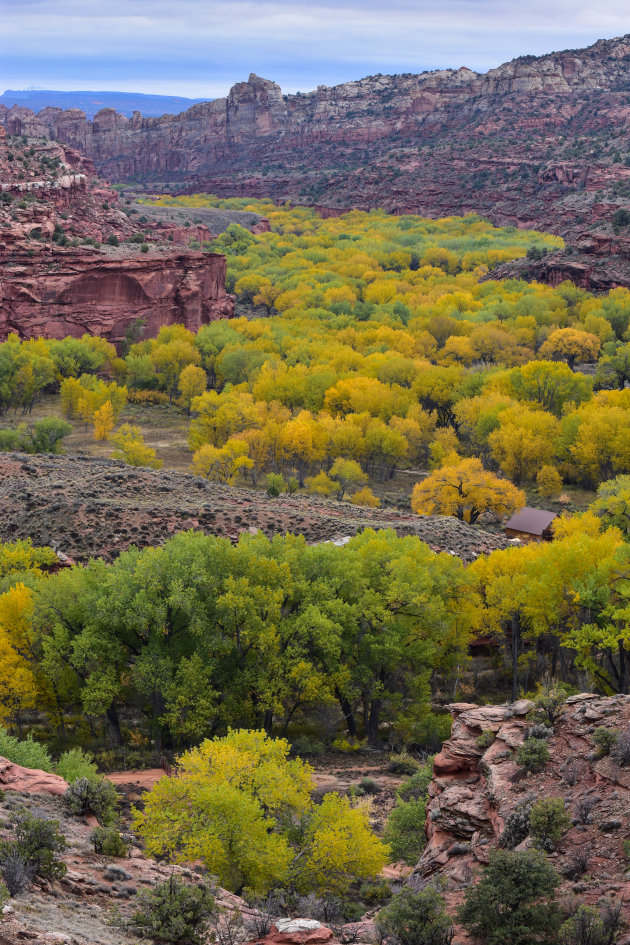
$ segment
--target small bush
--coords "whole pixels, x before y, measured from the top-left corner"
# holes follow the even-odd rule
[[[271,497],[278,497],[285,488],[285,481],[281,474],[269,473],[266,477],[266,488],[267,494]]]
[[[202,945],[206,940],[206,932],[209,921],[215,912],[215,903],[212,891],[207,885],[189,885],[172,876],[169,880],[156,886],[154,889],[140,892],[137,897],[138,907],[129,921],[129,927],[132,932],[142,937],[176,945]]]
[[[596,752],[598,759],[610,754],[611,750],[617,743],[619,732],[615,729],[610,729],[604,726],[600,726],[594,732],[592,738],[596,746]]]
[[[526,839],[529,834],[530,828],[530,821],[531,805],[524,805],[516,808],[506,819],[504,829],[500,837],[499,844],[504,849],[513,849]]]
[[[374,779],[369,777],[363,777],[359,783],[359,787],[362,789],[365,794],[376,794],[380,793],[382,789]]]
[[[454,934],[452,922],[446,911],[444,900],[435,885],[429,885],[416,893],[410,887],[406,887],[381,910],[375,919],[375,923],[381,935],[399,945],[450,945]]]
[[[142,253],[147,253],[149,252],[149,248],[148,244],[144,243],[142,243],[140,247]]]
[[[534,699],[534,703],[536,708],[536,713],[538,720],[543,721],[552,728],[559,719],[562,714],[569,690],[561,685],[555,685],[551,686],[540,686],[537,694]]]
[[[95,853],[116,858],[126,857],[128,853],[128,844],[120,834],[116,828],[112,827],[107,828],[99,827],[93,830],[90,835],[90,841],[94,849]]]
[[[537,772],[541,770],[550,759],[550,754],[545,740],[533,738],[527,738],[517,750],[516,756],[517,764],[529,772]]]
[[[411,777],[400,785],[397,791],[397,796],[404,801],[424,799],[428,798],[428,788],[432,780],[433,766],[433,759],[429,758]]]
[[[22,809],[15,818],[15,829],[11,840],[0,841],[0,870],[3,879],[11,895],[16,895],[29,885],[35,876],[50,880],[61,878],[65,875],[66,869],[65,864],[58,859],[58,855],[66,848],[65,837],[60,833],[58,821],[35,817]]]
[[[527,738],[533,738],[543,740],[548,740],[553,734],[553,729],[543,723],[536,723],[529,728],[527,734]]]
[[[607,901],[601,913],[593,906],[580,905],[572,916],[567,919],[560,928],[559,937],[561,945],[611,945],[616,940],[621,920],[621,904],[618,905]]]
[[[63,753],[57,766],[57,774],[64,778],[70,785],[80,778],[95,779],[97,776],[97,767],[93,760],[92,756],[86,753],[81,748],[74,748]]]
[[[571,820],[565,809],[564,803],[561,798],[543,798],[536,802],[532,807],[530,814],[530,834],[538,848],[550,852],[554,850],[556,844],[571,826]]]
[[[37,769],[49,772],[53,772],[53,764],[47,749],[42,745],[32,739],[29,734],[26,739],[20,740],[8,734],[6,730],[0,727],[0,756],[4,757],[16,764],[32,769]]]
[[[317,739],[306,736],[302,736],[292,741],[292,746],[295,753],[301,756],[318,756],[324,754],[326,749],[324,743]]]
[[[77,816],[84,816],[88,814],[94,814],[102,826],[110,825],[116,819],[116,808],[118,801],[118,794],[113,784],[104,778],[91,778],[81,777],[68,787],[64,796],[67,805],[72,813]]]
[[[0,880],[0,913],[2,913],[3,908],[8,902],[11,897],[11,895],[5,882]]]
[[[393,773],[397,774],[410,775],[414,774],[420,767],[418,761],[405,751],[401,753],[390,755],[388,770]]]
[[[477,737],[476,742],[477,747],[485,750],[494,742],[495,738],[495,733],[488,729],[486,729]]]
[[[116,247],[119,245],[119,241],[118,237],[115,234],[109,235],[106,240],[106,244],[109,245]]]
[[[626,728],[625,730],[619,733],[614,747],[611,751],[611,755],[614,761],[621,766],[625,767],[630,765],[630,728]]]
[[[543,853],[535,850],[519,851],[498,850],[491,855],[489,863],[478,882],[466,891],[464,903],[458,912],[459,920],[467,931],[487,945],[558,945],[557,933],[560,923],[560,915],[555,899],[555,892],[560,878]]]
[[[396,861],[402,860],[408,865],[415,865],[426,843],[425,831],[426,813],[426,807],[424,799],[399,802],[391,812],[388,818],[384,835],[386,842],[390,844],[392,858]]]

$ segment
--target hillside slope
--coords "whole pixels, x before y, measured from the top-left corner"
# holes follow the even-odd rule
[[[110,109],[101,110],[90,123],[79,110],[44,109],[36,116],[25,108],[0,109],[0,121],[11,132],[48,135],[85,152],[110,179],[178,184],[223,195],[267,196],[290,199],[330,209],[379,206],[395,212],[415,212],[432,216],[478,212],[501,224],[516,223],[570,236],[590,221],[608,218],[630,195],[630,167],[626,162],[630,137],[630,36],[600,41],[586,49],[522,57],[481,75],[466,68],[390,76],[377,75],[331,88],[323,86],[308,94],[283,95],[279,85],[254,75],[234,86],[226,98],[198,105],[178,115],[157,118],[125,117]]]

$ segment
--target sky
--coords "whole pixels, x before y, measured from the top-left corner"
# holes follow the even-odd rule
[[[251,71],[280,83],[284,92],[308,91],[320,85],[332,85],[376,73],[421,72],[428,69],[465,66],[483,72],[517,56],[586,46],[601,38],[610,38],[630,32],[630,5],[627,0],[413,0],[165,0],[0,0],[0,89],[115,90],[214,98],[224,95],[235,82],[246,80]]]

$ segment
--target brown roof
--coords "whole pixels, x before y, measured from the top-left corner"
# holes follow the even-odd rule
[[[530,534],[541,535],[549,526],[556,516],[556,513],[545,510],[528,507],[524,507],[521,511],[515,514],[505,525],[506,529],[510,529],[525,532]]]

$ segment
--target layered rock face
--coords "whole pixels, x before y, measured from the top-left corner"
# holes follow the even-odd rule
[[[527,774],[515,764],[514,752],[524,740],[529,724],[527,716],[534,705],[527,699],[511,705],[485,706],[457,703],[449,707],[454,719],[451,736],[434,760],[434,774],[427,811],[427,845],[410,882],[418,884],[439,873],[447,878],[450,901],[456,902],[470,883],[477,867],[487,863],[492,850],[496,848],[508,817],[519,806],[527,806],[542,798],[562,798],[574,823],[551,856],[554,867],[565,877],[569,888],[578,877],[581,901],[593,903],[605,894],[628,901],[630,884],[622,842],[628,838],[628,811],[630,807],[630,767],[621,766],[612,756],[598,757],[592,735],[600,725],[624,733],[630,725],[630,696],[602,697],[587,693],[569,697],[548,744],[551,759],[538,774]],[[573,869],[578,854],[586,854],[587,872]],[[482,732],[492,733],[483,746],[477,741]],[[529,846],[532,841],[528,837],[517,849]]]
[[[78,337],[87,332],[105,337],[114,342],[123,341],[127,327],[138,318],[143,319],[145,336],[154,336],[162,325],[178,323],[196,332],[202,324],[233,314],[232,297],[225,293],[225,257],[218,254],[187,253],[126,258],[102,258],[98,252],[56,253],[53,260],[39,260],[37,265],[25,254],[13,254],[13,266],[0,277],[0,338],[14,332],[25,338],[34,337],[62,338],[68,335]]]
[[[4,127],[0,130],[0,340],[13,332],[24,338],[78,336],[88,331],[119,343],[131,323],[142,318],[145,335],[155,334],[163,324],[181,323],[193,330],[210,321],[233,315],[233,298],[225,292],[225,257],[219,254],[192,252],[182,245],[196,236],[209,237],[207,227],[191,229],[157,221],[146,235],[119,207],[117,193],[95,176],[92,162],[70,147],[30,138],[7,138]],[[124,241],[136,237],[151,244],[150,253],[142,253],[140,244]],[[103,240],[115,244],[96,248]]]
[[[273,196],[330,209],[379,207],[396,212],[413,212],[434,216],[477,211],[500,224],[512,223],[568,234],[599,216],[626,199],[616,186],[630,180],[630,169],[623,161],[629,142],[628,68],[630,61],[629,35],[588,47],[539,57],[522,57],[481,75],[465,68],[413,75],[375,76],[306,94],[284,95],[277,84],[253,75],[235,86],[226,98],[195,106],[177,116],[145,119],[137,112],[130,120],[108,108],[99,112],[91,123],[77,110],[44,109],[37,116],[25,108],[0,109],[0,121],[13,133],[45,134],[82,151],[110,178],[119,182],[132,177],[154,182],[187,182],[192,190],[206,190],[222,195]]]

